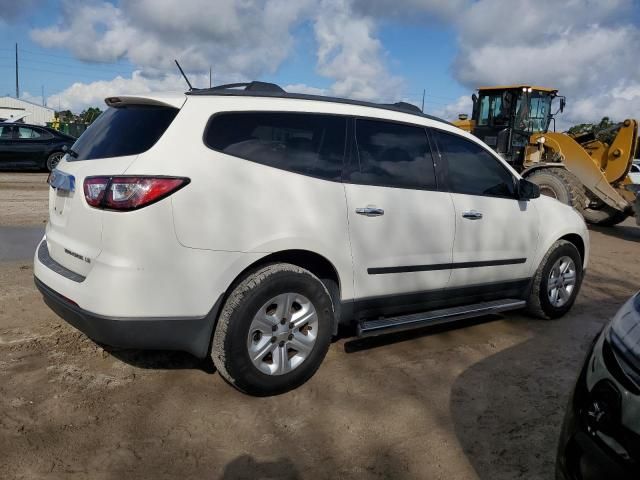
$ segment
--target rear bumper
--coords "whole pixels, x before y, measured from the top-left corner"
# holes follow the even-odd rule
[[[218,299],[209,313],[203,317],[192,317],[170,318],[161,317],[151,318],[143,318],[109,317],[93,313],[83,309],[50,288],[34,276],[35,284],[42,294],[45,302],[55,313],[96,342],[120,348],[177,350],[188,352],[199,358],[204,358],[208,353],[213,328],[222,299],[222,294]]]

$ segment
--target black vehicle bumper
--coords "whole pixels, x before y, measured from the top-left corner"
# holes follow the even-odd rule
[[[597,427],[589,426],[588,407],[595,400],[601,399],[602,388],[596,394],[596,390],[601,387],[616,389],[614,384],[605,380],[598,383],[590,392],[587,387],[586,378],[587,370],[592,362],[594,350],[598,338],[597,336],[583,366],[568,404],[561,432],[556,462],[556,480],[586,480],[605,479],[628,480],[640,478],[638,468],[637,459],[631,459],[616,452],[602,440],[602,436]],[[622,427],[614,426],[613,428],[617,436]]]
[[[42,294],[45,302],[57,315],[98,343],[122,348],[143,349],[178,350],[188,352],[199,358],[203,358],[207,356],[213,329],[218,310],[223,298],[222,294],[210,312],[205,317],[161,318],[139,318],[109,317],[93,313],[83,309],[48,287],[36,277],[34,277],[36,286]]]

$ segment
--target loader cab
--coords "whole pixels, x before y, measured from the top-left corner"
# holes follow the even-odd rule
[[[522,167],[526,147],[532,134],[548,131],[554,115],[552,111],[552,102],[557,96],[557,90],[523,85],[503,87],[486,87],[480,88],[477,95],[473,95],[473,111],[472,118],[474,127],[472,133],[481,139],[516,167]],[[560,97],[559,111],[564,110],[564,97]]]

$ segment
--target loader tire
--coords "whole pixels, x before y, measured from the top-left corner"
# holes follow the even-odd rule
[[[585,208],[587,201],[583,186],[577,177],[570,172],[562,168],[545,168],[533,171],[526,179],[539,186],[541,194],[549,196],[556,199],[561,202],[572,207],[582,214]]]
[[[613,226],[618,224],[625,220],[629,215],[628,213],[612,208],[607,205],[603,205],[598,208],[588,208],[584,209],[583,215],[586,221],[591,224],[603,226]]]

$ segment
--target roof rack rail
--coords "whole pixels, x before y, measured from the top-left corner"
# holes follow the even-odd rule
[[[417,106],[407,102],[402,101],[391,104],[382,104],[380,105],[385,105],[397,108],[398,109],[405,110],[412,113],[422,114],[423,113],[421,109]]]
[[[403,101],[390,104],[375,103],[371,102],[326,96],[286,92],[283,88],[274,83],[255,81],[250,82],[225,84],[209,88],[200,89],[196,89],[186,92],[187,95],[194,96],[220,95],[223,96],[244,96],[267,97],[285,98],[357,105],[395,111],[424,117],[441,122],[449,124],[449,122],[440,118],[423,113],[421,109],[415,105]]]
[[[278,85],[274,83],[255,81],[250,82],[224,84],[215,86],[208,89],[200,89],[198,90],[206,92],[207,90],[212,91],[218,90],[237,89],[240,87],[245,87],[241,90],[252,92],[272,92],[287,93],[284,89]]]

